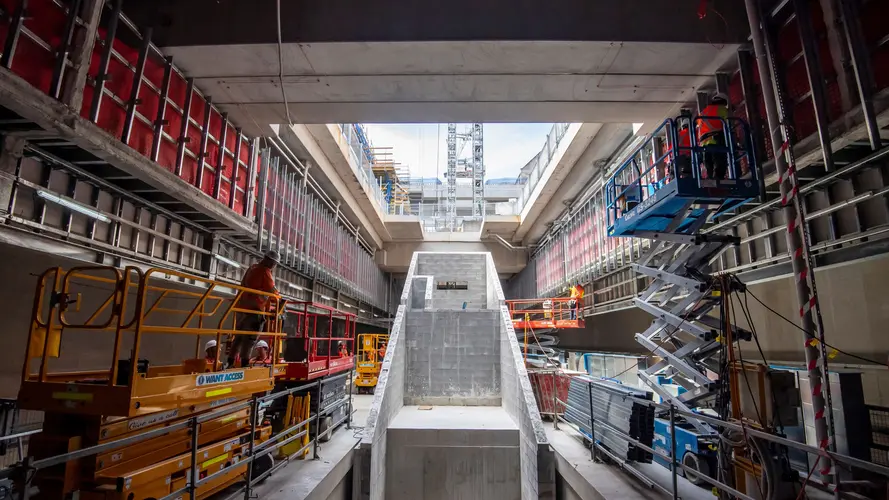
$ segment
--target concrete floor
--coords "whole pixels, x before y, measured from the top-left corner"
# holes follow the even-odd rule
[[[517,426],[501,406],[404,406],[398,413],[390,424],[389,429],[426,429],[449,430],[507,430],[518,431]]]
[[[352,451],[360,440],[359,434],[365,422],[373,399],[373,395],[353,395],[354,412],[352,429],[347,429],[344,424],[336,430],[329,441],[321,444],[319,451],[319,460],[313,460],[311,454],[304,460],[295,460],[271,476],[253,490],[258,498],[270,500],[329,500],[351,499],[351,483]]]
[[[595,463],[591,460],[590,451],[582,442],[582,436],[572,427],[567,424],[559,424],[559,430],[555,430],[551,423],[545,422],[545,428],[551,445],[556,453],[557,469],[567,485],[573,490],[564,498],[578,498],[584,500],[663,500],[666,494],[655,488],[650,488],[628,473],[614,466],[601,463]],[[657,464],[632,464],[651,479],[669,490],[671,489],[671,474],[667,469]],[[680,477],[679,482],[679,496],[685,500],[705,500],[714,498],[709,490],[692,484]]]

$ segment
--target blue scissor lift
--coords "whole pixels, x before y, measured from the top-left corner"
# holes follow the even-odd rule
[[[711,217],[730,211],[760,195],[761,191],[752,139],[748,125],[740,119],[703,116],[684,116],[667,120],[614,171],[605,186],[608,235],[614,237],[646,238],[650,243],[632,267],[635,271],[650,278],[650,284],[633,302],[655,318],[647,331],[636,334],[636,340],[661,360],[639,373],[640,379],[666,402],[686,411],[705,406],[712,400],[719,382],[710,380],[705,373],[707,368],[719,373],[715,357],[721,346],[718,339],[719,321],[706,314],[720,304],[721,295],[710,275],[710,264],[727,246],[740,243],[738,237],[721,234],[701,234],[701,230]],[[699,146],[693,132],[705,121],[720,122],[723,128],[712,145]],[[703,437],[713,435],[713,429],[701,420],[688,419],[689,427]],[[675,395],[662,385],[665,380],[682,388]],[[735,328],[737,338],[750,339],[750,332]],[[679,141],[683,127],[691,131],[683,145]]]

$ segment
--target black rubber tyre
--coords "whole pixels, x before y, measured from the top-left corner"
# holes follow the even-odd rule
[[[256,458],[252,463],[252,478],[257,478],[271,469],[274,465],[274,460],[269,453],[267,454]]]
[[[710,476],[710,466],[706,459],[704,459],[691,452],[686,452],[682,459],[682,464],[690,469],[694,469],[698,473],[693,473],[686,470],[684,476],[690,482],[698,486],[704,486],[709,484],[699,476]]]

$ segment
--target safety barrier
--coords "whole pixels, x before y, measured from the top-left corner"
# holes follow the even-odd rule
[[[344,422],[350,427],[352,415],[351,394],[323,408],[319,408],[307,418],[281,431],[270,439],[259,444],[255,443],[256,430],[260,423],[257,418],[263,404],[300,392],[314,389],[314,397],[321,401],[321,387],[352,377],[349,373],[305,384],[265,396],[256,396],[237,405],[196,416],[168,426],[143,433],[39,460],[27,457],[20,463],[0,471],[0,478],[24,478],[23,486],[17,489],[15,498],[27,499],[26,492],[35,472],[68,462],[82,459],[186,429],[190,430],[191,444],[190,454],[192,458],[189,477],[197,480],[188,480],[185,485],[159,500],[173,500],[187,493],[190,498],[195,498],[197,488],[219,479],[230,471],[230,466],[203,477],[199,474],[198,439],[201,424],[231,413],[236,410],[249,408],[251,417],[248,456],[231,466],[251,465],[257,460],[309,434],[315,436],[298,450],[259,475],[253,478],[253,467],[248,467],[244,484],[226,498],[231,500],[241,497],[247,500],[251,497],[253,488],[269,476],[288,464],[293,457],[301,456],[312,447],[314,459],[320,459],[320,440],[331,433]],[[321,418],[344,406],[348,406],[344,416],[324,430],[320,430]],[[309,425],[314,425],[314,432],[310,432]]]
[[[675,458],[677,454],[676,431],[677,421],[680,417],[700,420],[710,425],[720,434],[723,446],[729,446],[726,441],[740,442],[742,446],[756,447],[761,442],[796,449],[819,459],[828,457],[836,466],[840,477],[855,468],[889,478],[889,467],[842,454],[825,450],[770,433],[742,422],[729,422],[697,413],[683,411],[674,406],[641,399],[634,400],[636,404],[651,406],[659,413],[669,415],[670,438],[666,446],[670,453],[646,445],[605,421],[589,414],[556,397],[556,404],[580,414],[586,419],[587,425],[573,424],[560,415],[557,421],[568,425],[580,432],[590,443],[591,461],[597,461],[600,454],[609,458],[615,463],[650,487],[655,488],[675,499],[679,497],[678,484],[679,470],[691,474],[720,491],[742,500],[755,500],[752,496],[743,493],[686,465]],[[637,447],[652,454],[663,463],[669,464],[671,475],[671,487],[667,488],[627,462],[618,458],[608,449],[591,437],[596,434],[596,426],[600,426],[609,433],[613,433]],[[759,474],[766,474],[767,479],[777,482],[779,473],[770,467],[757,465],[754,469]],[[767,499],[768,491],[764,489],[758,493]],[[771,483],[765,486],[773,489],[777,484]],[[810,483],[808,476],[804,481],[804,485]],[[590,387],[590,399],[592,400],[592,387]],[[553,425],[558,431],[558,422]],[[734,434],[733,439],[728,438],[730,434]]]

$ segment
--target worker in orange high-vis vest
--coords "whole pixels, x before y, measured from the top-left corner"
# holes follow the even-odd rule
[[[699,116],[708,118],[702,118],[696,121],[698,145],[705,148],[703,158],[708,179],[724,179],[727,173],[728,161],[726,152],[708,151],[708,147],[726,147],[726,141],[723,120],[728,117],[727,101],[722,95],[716,95],[711,99],[711,104],[702,110]]]
[[[691,155],[691,150],[689,149],[691,145],[689,123],[688,121],[683,121],[678,134],[678,147],[687,149],[682,149],[675,153],[674,156],[676,162],[675,167],[680,178],[691,177],[692,166]]]
[[[237,312],[236,330],[257,332],[257,335],[236,334],[228,351],[227,367],[234,367],[236,354],[242,366],[246,366],[249,361],[250,352],[258,337],[258,333],[264,330],[266,319],[266,315]],[[279,259],[278,253],[273,250],[267,251],[261,261],[251,266],[245,273],[241,283],[242,287],[269,293],[277,294],[273,273]],[[242,292],[235,307],[258,312],[268,312],[269,304],[269,296],[246,292]]]
[[[571,312],[571,319],[575,321],[578,317],[578,311],[583,307],[583,303],[584,289],[582,285],[577,284],[570,287],[570,298],[569,305]]]

